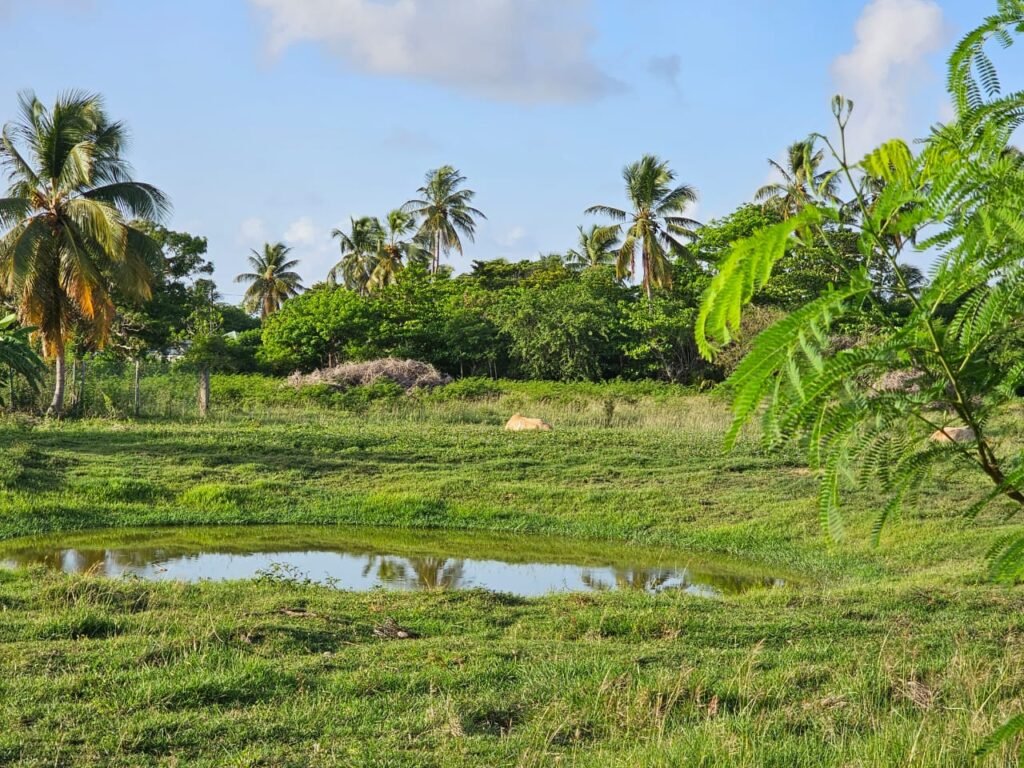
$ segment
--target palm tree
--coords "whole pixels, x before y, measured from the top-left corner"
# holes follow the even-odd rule
[[[679,253],[685,250],[684,241],[693,241],[699,223],[682,215],[687,206],[697,201],[697,191],[689,185],[672,186],[676,176],[667,163],[652,155],[645,155],[641,160],[625,167],[623,173],[627,196],[633,208],[632,213],[611,206],[599,205],[587,209],[586,213],[604,215],[619,223],[628,222],[624,240],[618,252],[616,264],[619,279],[636,275],[636,254],[640,252],[643,272],[642,285],[648,299],[652,297],[654,287],[667,288],[672,285],[671,264],[667,251]]]
[[[439,270],[441,256],[455,250],[461,255],[463,251],[460,233],[473,242],[475,234],[477,219],[487,219],[484,214],[470,205],[475,195],[474,191],[460,188],[467,179],[451,165],[427,172],[424,185],[417,190],[420,197],[409,201],[403,206],[403,210],[412,214],[420,220],[419,236],[426,242],[430,243],[433,256],[431,271],[435,273]]]
[[[572,249],[567,252],[565,261],[568,266],[575,270],[590,269],[613,265],[616,261],[616,254],[620,247],[618,240],[622,229],[617,225],[609,226],[595,225],[586,231],[582,226],[578,227],[579,235],[578,249]]]
[[[248,259],[253,272],[240,274],[235,279],[236,283],[250,283],[242,304],[249,313],[259,308],[262,320],[277,311],[286,299],[296,296],[303,288],[300,275],[291,270],[299,264],[298,260],[287,260],[291,249],[281,242],[275,244],[265,243],[261,253],[253,249]]]
[[[396,209],[388,213],[385,224],[382,229],[382,237],[379,243],[375,267],[370,277],[368,288],[373,291],[394,283],[405,261],[414,258],[420,247],[414,240],[402,239],[415,231],[416,225],[413,215],[400,209]]]
[[[787,150],[785,166],[773,160],[768,160],[771,167],[782,177],[782,181],[771,183],[762,187],[756,192],[755,200],[763,203],[766,209],[778,211],[785,219],[797,215],[807,204],[820,197],[835,203],[839,181],[838,177],[830,171],[819,171],[825,156],[823,150],[817,150],[814,137],[793,143]]]
[[[376,267],[378,251],[384,238],[383,229],[377,218],[365,216],[357,219],[350,218],[350,231],[347,233],[337,228],[332,231],[332,237],[339,239],[342,258],[328,273],[329,282],[336,283],[339,275],[344,286],[363,295],[368,292],[370,280]]]
[[[77,326],[85,325],[95,346],[104,344],[115,312],[111,292],[116,288],[124,297],[146,299],[150,294],[150,273],[146,260],[157,258],[158,246],[130,221],[158,221],[170,209],[165,195],[153,186],[131,180],[131,166],[121,157],[127,140],[123,124],[109,121],[100,96],[73,91],[60,95],[50,110],[28,91],[19,96],[21,118],[5,125],[0,140],[0,163],[6,170],[11,183],[6,197],[0,200],[0,283],[15,303],[20,322],[37,327],[45,354],[56,362],[56,382],[49,412],[57,416],[63,412],[65,384],[65,343]]]

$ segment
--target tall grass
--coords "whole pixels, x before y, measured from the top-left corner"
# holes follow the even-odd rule
[[[712,398],[696,396],[691,389],[652,381],[593,383],[528,382],[464,379],[431,391],[404,392],[400,387],[386,382],[339,391],[322,384],[296,388],[283,379],[259,375],[221,374],[211,377],[211,414],[216,418],[308,418],[326,415],[355,414],[372,419],[400,419],[408,421],[439,421],[470,424],[499,424],[517,411],[565,426],[582,427],[657,428],[718,433],[725,417],[724,405]],[[191,419],[198,417],[196,376],[158,363],[147,363],[141,379],[140,411],[136,414],[134,404],[134,372],[130,366],[86,367],[84,388],[73,377],[69,382],[69,411],[72,416],[95,418]],[[24,412],[43,413],[49,398],[45,389],[37,395],[21,391],[16,400]]]
[[[924,497],[873,549],[867,542],[879,500],[869,491],[851,499],[847,542],[830,546],[816,521],[816,481],[787,454],[764,452],[752,438],[725,456],[720,445],[729,414],[716,398],[651,384],[566,385],[468,380],[431,393],[402,394],[384,389],[344,393],[286,390],[278,380],[217,376],[210,419],[147,413],[142,418],[0,419],[0,538],[69,531],[126,526],[360,523],[406,529],[394,539],[420,540],[417,530],[540,533],[743,556],[801,576],[785,588],[717,601],[621,594],[570,595],[530,601],[482,593],[352,594],[287,583],[157,584],[0,571],[0,765],[367,765],[790,766],[967,765],[982,736],[1024,706],[1024,648],[1019,639],[1024,600],[1018,590],[982,581],[984,554],[1011,526],[995,511],[968,525],[961,514],[978,489],[953,476],[936,476]],[[171,372],[150,377],[152,400],[189,396],[191,378]],[[514,410],[552,422],[551,433],[506,433],[501,424]],[[390,618],[414,632],[413,641],[383,640],[373,630]],[[1012,745],[987,764],[1019,765]]]

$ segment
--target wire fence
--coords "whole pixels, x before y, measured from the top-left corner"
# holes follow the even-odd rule
[[[692,389],[651,381],[594,383],[522,382],[463,379],[436,389],[408,391],[391,381],[342,389],[322,384],[295,386],[286,380],[261,374],[219,374],[210,377],[210,416],[218,420],[235,418],[303,420],[335,419],[356,415],[361,419],[403,420],[502,426],[513,413],[526,413],[564,427],[649,427],[717,434],[729,420],[726,405],[704,395],[696,408]],[[100,358],[68,362],[64,415],[73,418],[191,420],[200,418],[198,372],[157,360],[110,362]],[[46,413],[52,397],[55,375],[51,366],[38,393],[0,370],[0,399],[10,411],[38,416]]]
[[[175,368],[168,363],[148,360],[113,364],[86,359],[68,363],[65,384],[64,410],[67,415],[114,417],[190,417],[198,415],[198,377],[196,373]],[[44,413],[51,403],[55,384],[55,374],[52,366],[48,371],[39,390],[34,392],[23,381],[3,375],[1,399],[12,412]]]

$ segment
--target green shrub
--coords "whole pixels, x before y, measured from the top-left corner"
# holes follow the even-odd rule
[[[499,396],[504,393],[506,389],[500,382],[480,377],[470,377],[461,380],[457,380],[445,386],[436,388],[428,395],[428,399],[442,401],[465,400],[475,400],[493,398]]]
[[[335,391],[331,400],[331,406],[351,411],[362,412],[368,409],[373,403],[382,402],[394,403],[406,399],[406,392],[400,385],[394,382],[382,380],[371,385],[352,387],[343,391]]]

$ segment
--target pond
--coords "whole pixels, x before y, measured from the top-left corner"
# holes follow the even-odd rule
[[[260,578],[308,581],[356,591],[384,588],[412,590],[481,589],[529,597],[559,592],[633,590],[649,592],[678,591],[708,597],[783,586],[785,578],[743,561],[684,553],[670,549],[576,541],[535,536],[341,527],[288,526],[149,528],[61,534],[0,542],[0,568],[42,566],[70,573],[90,573],[111,577],[127,576],[150,580],[231,580]]]

